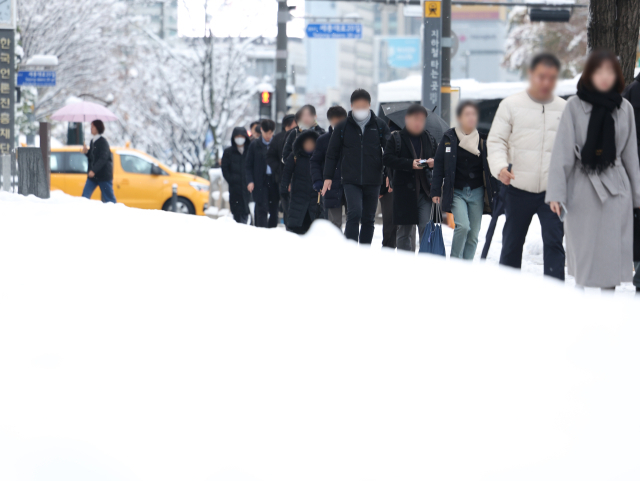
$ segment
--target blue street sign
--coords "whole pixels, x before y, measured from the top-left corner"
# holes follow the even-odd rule
[[[420,38],[389,38],[387,41],[387,62],[390,67],[399,68],[416,68],[420,66],[421,40]]]
[[[325,23],[323,24],[309,24],[306,28],[307,37],[312,38],[341,39],[361,39],[362,37],[363,28],[362,24],[330,23]]]
[[[40,70],[36,71],[22,70],[18,72],[17,79],[17,86],[50,87],[54,87],[56,84],[56,72],[54,71]]]

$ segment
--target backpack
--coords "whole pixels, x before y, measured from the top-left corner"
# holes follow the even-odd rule
[[[376,128],[378,131],[381,150],[382,149],[384,148],[383,140],[384,140],[383,134],[384,135],[379,123],[379,122],[383,121],[379,118],[377,116],[375,120]],[[344,131],[346,127],[347,123],[346,120],[340,132],[341,143],[341,147],[342,147],[344,139]]]
[[[400,131],[395,131],[391,134],[394,140],[395,152],[398,157],[400,154],[401,148],[401,144]],[[434,156],[437,149],[438,144],[434,137],[433,137],[429,131],[425,130],[424,132],[427,134],[432,151]]]

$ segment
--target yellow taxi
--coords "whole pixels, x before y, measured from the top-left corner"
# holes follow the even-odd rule
[[[156,159],[141,151],[127,147],[112,147],[113,167],[113,188],[117,202],[134,208],[171,210],[172,186],[177,183],[178,212],[189,214],[203,215],[209,203],[209,180],[190,174],[174,172]],[[51,149],[51,189],[62,191],[73,196],[81,196],[87,178],[88,162],[86,155],[82,153],[82,146],[68,146]],[[92,199],[100,200],[101,195],[99,187],[93,194]]]

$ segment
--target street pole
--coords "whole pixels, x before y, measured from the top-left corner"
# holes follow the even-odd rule
[[[287,23],[290,16],[287,4],[287,0],[278,0],[278,14],[277,23],[278,29],[276,47],[276,103],[276,130],[280,130],[282,120],[287,110],[286,104],[287,96],[287,45],[288,41],[287,36]]]
[[[451,51],[452,43],[451,30],[452,0],[442,0],[442,41],[441,39],[442,49],[441,94],[441,117],[449,124],[451,124],[451,75],[450,71],[451,67]]]
[[[439,0],[425,0],[423,3],[423,13],[424,17],[423,30],[423,63],[422,86],[422,105],[430,112],[435,110],[438,114],[442,115],[441,96],[442,74],[441,42],[442,34],[442,2]]]

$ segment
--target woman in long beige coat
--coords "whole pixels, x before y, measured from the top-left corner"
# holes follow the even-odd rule
[[[623,282],[631,282],[633,273],[633,207],[640,207],[640,164],[637,145],[634,112],[629,102],[620,95],[624,87],[623,75],[617,57],[608,50],[597,50],[590,55],[578,85],[578,93],[568,101],[560,122],[551,159],[546,200],[556,214],[565,216],[565,231],[569,274],[574,276],[578,286],[611,289]]]

